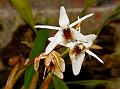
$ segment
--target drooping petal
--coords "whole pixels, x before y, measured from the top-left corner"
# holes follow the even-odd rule
[[[56,75],[58,77],[62,79],[63,79],[63,74],[59,68],[58,65],[54,65],[54,66],[51,71],[52,71],[52,73]]]
[[[61,57],[59,60],[60,65],[60,69],[63,73],[65,70],[65,63],[63,59]]]
[[[95,39],[97,36],[95,34],[92,34],[84,36],[86,37],[86,42],[83,42],[83,44],[86,48],[90,47],[93,43]]]
[[[47,54],[51,52],[61,41],[62,34],[61,31],[58,31],[55,35],[53,39],[46,48],[45,53]]]
[[[52,51],[52,56],[53,54],[55,58],[53,60],[56,62],[56,66],[57,64],[58,66],[63,73],[65,70],[65,63],[63,59],[62,59],[60,54],[54,51]]]
[[[36,57],[34,61],[34,70],[37,71],[39,67],[40,59],[39,57]]]
[[[92,56],[94,57],[99,61],[104,64],[104,62],[95,54],[88,49],[86,49],[86,53],[87,53]]]
[[[43,28],[56,30],[61,30],[61,28],[59,27],[54,26],[42,25],[37,25],[33,27],[38,28]]]
[[[68,26],[70,22],[69,23],[69,18],[68,17],[65,9],[64,6],[61,6],[60,11],[59,24],[61,28],[65,28],[68,27]]]
[[[79,23],[80,23],[87,18],[92,16],[93,14],[94,13],[90,14],[89,14],[81,18],[74,22],[69,25],[70,28],[78,24]]]
[[[72,61],[72,67],[73,73],[75,76],[78,75],[81,69],[82,64],[85,56],[85,53],[80,53],[76,58],[75,54],[73,54],[71,59]]]
[[[52,71],[53,73],[54,74],[58,77],[62,79],[64,78],[62,77],[64,77],[62,72],[60,71]]]
[[[50,54],[49,53],[46,57],[45,62],[46,69],[47,68],[49,67],[51,62],[53,58],[54,57]]]

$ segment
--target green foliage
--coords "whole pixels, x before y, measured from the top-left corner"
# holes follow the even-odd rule
[[[41,85],[39,89],[47,89],[44,87],[47,87],[49,89],[68,89],[67,85],[64,83],[64,81],[59,78],[55,75],[51,73],[50,72],[44,81]],[[49,81],[49,78],[51,78],[51,81]]]
[[[105,20],[103,24],[103,25],[107,23],[111,20],[120,19],[120,5],[114,10],[113,11]]]
[[[104,19],[106,20],[104,20],[99,28],[95,30],[96,35],[100,35],[99,34],[103,28],[105,26],[109,24],[111,20],[112,21],[113,21],[117,19],[120,19],[120,5],[114,10],[113,10],[109,16]]]
[[[56,76],[54,75],[52,75],[52,79],[55,89],[68,89],[68,88],[64,82],[62,81],[64,80],[62,80]]]
[[[96,2],[96,0],[85,0],[85,3],[84,8],[80,13],[80,17],[84,17],[82,16],[86,15],[86,13],[90,7],[92,7]]]
[[[40,53],[44,52],[45,49],[48,36],[48,30],[44,29],[41,29],[38,33],[34,43],[33,46],[32,51],[31,49],[30,57],[29,55],[30,60],[34,58],[40,54]],[[34,69],[32,64],[26,71],[25,74],[25,89],[29,89],[30,83],[34,73]]]
[[[33,45],[33,47],[30,54],[29,58],[31,59],[34,58],[34,57],[40,55],[38,54],[44,52],[46,45],[46,44],[48,37],[48,30],[46,29],[40,29],[40,31],[38,31],[38,33]]]
[[[85,0],[85,8],[89,8],[90,7],[97,2],[95,1],[97,0]]]
[[[37,56],[41,53],[44,52],[45,46],[46,46],[46,42],[48,37],[48,30],[44,29],[43,29],[39,31],[34,43],[33,47],[30,54],[29,58],[32,59]],[[29,87],[32,77],[34,73],[34,69],[32,64],[26,71],[25,74],[25,81],[26,89],[29,89]],[[43,39],[43,37],[44,37],[44,38]]]
[[[80,85],[91,86],[95,86],[99,84],[102,84],[106,82],[110,82],[111,81],[99,80],[83,80],[79,81],[76,81],[66,82],[66,84],[73,84]]]
[[[30,60],[37,56],[41,53],[44,52],[44,51],[46,44],[48,36],[48,30],[44,29],[41,30],[37,33],[35,28],[34,27],[35,23],[33,18],[32,11],[31,7],[28,1],[29,0],[11,0],[11,1],[13,5],[16,9],[22,18],[23,18],[26,23],[30,25],[35,32],[37,36],[33,45],[33,47],[29,56],[29,58]],[[25,89],[29,89],[30,84],[34,73],[34,69],[33,65],[30,65],[26,71],[25,74]]]
[[[36,34],[36,29],[34,27],[35,24],[32,13],[32,9],[29,2],[27,1],[29,0],[11,0],[11,2],[16,9],[17,11],[26,23],[30,25],[35,32]]]

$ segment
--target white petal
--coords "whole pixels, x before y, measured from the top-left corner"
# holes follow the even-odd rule
[[[58,31],[55,35],[53,39],[46,48],[45,53],[46,51],[46,54],[50,53],[61,41],[61,31]]]
[[[85,52],[81,53],[78,55],[78,66],[79,64],[78,69],[78,74],[80,72],[82,64],[84,60],[85,56]]]
[[[53,37],[49,37],[48,40],[51,41],[55,38]]]
[[[61,30],[61,28],[59,27],[54,26],[42,25],[37,25],[33,27],[38,28],[43,28],[56,30]]]
[[[90,47],[93,43],[93,42],[97,36],[95,34],[92,34],[84,36],[86,37],[86,42],[83,42],[83,44],[86,48]]]
[[[104,64],[104,62],[96,55],[92,52],[90,50],[86,49],[86,52],[90,55],[96,58],[97,59],[99,59],[97,60]]]
[[[83,34],[79,33],[80,32],[75,29],[71,28],[70,29],[74,40],[76,40],[86,42],[86,38]]]
[[[71,49],[72,49],[76,46],[74,45],[78,45],[77,44],[76,40],[75,42],[70,42],[69,45],[66,46],[69,47]]]
[[[61,40],[61,42],[59,44],[66,47],[69,47],[69,43],[65,41],[64,37],[62,35]],[[51,41],[55,38],[53,37],[49,37],[48,40]]]
[[[81,69],[82,64],[85,56],[85,53],[80,53],[77,58],[74,53],[72,56],[72,60],[71,58],[72,62],[72,68],[74,75],[78,75]]]
[[[70,22],[69,23],[69,18],[68,17],[65,9],[64,6],[61,6],[60,11],[59,24],[61,28],[65,28],[68,27],[68,26]]]
[[[85,16],[74,22],[69,25],[69,27],[72,27],[79,23],[80,23],[87,18],[92,16],[93,14],[94,13],[90,14],[89,14]]]

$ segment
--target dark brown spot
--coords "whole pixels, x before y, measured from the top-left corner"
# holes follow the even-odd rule
[[[75,49],[76,54],[79,54],[82,50],[78,47],[80,46],[75,46],[74,51]]]
[[[68,29],[64,29],[63,31],[65,39],[71,39],[72,37],[70,30],[70,28],[66,28]]]
[[[49,66],[50,68],[50,70],[54,68],[55,65],[52,61]]]

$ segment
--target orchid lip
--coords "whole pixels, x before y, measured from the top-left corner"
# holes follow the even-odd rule
[[[71,33],[70,28],[66,28],[68,29],[64,29],[63,32],[65,39],[71,39],[72,38],[72,34]]]

